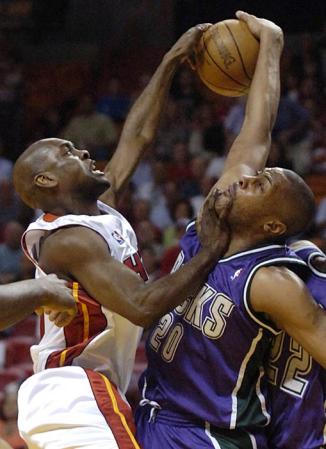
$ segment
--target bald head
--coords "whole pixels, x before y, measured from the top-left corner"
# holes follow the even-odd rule
[[[46,139],[40,140],[34,143],[27,148],[16,161],[13,174],[14,186],[21,199],[29,206],[33,208],[39,207],[38,200],[39,192],[34,180],[37,175],[42,172],[48,170],[51,164],[51,151],[61,143],[64,142],[60,139],[56,139]]]
[[[283,170],[286,180],[288,181],[284,186],[283,192],[284,196],[280,206],[281,210],[282,218],[287,226],[286,236],[288,237],[293,236],[302,232],[311,224],[314,218],[316,210],[316,206],[313,193],[309,187],[299,175],[290,170]]]
[[[31,207],[58,214],[71,213],[86,213],[97,210],[97,199],[111,186],[104,173],[96,169],[95,161],[91,159],[88,151],[77,149],[70,141],[52,138],[38,141],[31,145],[18,159],[14,168],[14,183],[17,191],[24,202]]]

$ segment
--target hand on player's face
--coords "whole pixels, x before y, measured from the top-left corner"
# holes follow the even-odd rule
[[[229,190],[222,192],[215,188],[209,195],[205,201],[201,213],[197,221],[197,227],[199,238],[203,247],[219,254],[224,253],[228,247],[230,238],[230,231],[227,220],[232,206],[233,201],[232,194]]]
[[[205,24],[200,24],[193,27],[183,34],[173,46],[169,52],[171,56],[177,57],[181,62],[188,60],[191,66],[193,67],[194,55],[195,50],[198,43],[202,35],[212,24],[210,23],[203,23]]]
[[[282,39],[283,41],[283,33],[280,27],[268,20],[262,18],[258,18],[255,16],[242,11],[236,11],[236,17],[240,20],[244,21],[248,26],[253,35],[260,40],[262,33],[267,32],[272,34]]]

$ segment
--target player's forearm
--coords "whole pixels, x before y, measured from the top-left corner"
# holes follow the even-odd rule
[[[146,328],[158,319],[186,300],[190,296],[195,296],[204,284],[209,273],[222,255],[222,248],[221,255],[203,249],[192,259],[175,272],[156,281],[150,284],[146,284],[134,294],[134,300],[138,307],[139,312],[138,316],[139,320],[138,324]]]
[[[251,85],[247,101],[244,122],[240,132],[238,136],[235,140],[229,152],[224,169],[224,173],[228,173],[229,170],[244,166],[254,171],[260,170],[264,168],[270,151],[271,135],[272,128],[276,117],[280,95],[280,75],[279,70],[280,58],[283,46],[283,37],[280,29],[280,33],[269,31],[261,34],[260,49],[253,79]],[[237,172],[242,173],[242,168]]]
[[[174,73],[179,65],[179,61],[171,56],[167,53],[148,84],[133,106],[127,118],[122,134],[121,139],[127,141],[137,139],[142,143],[138,148],[139,153],[153,141],[158,125],[169,90]]]
[[[112,158],[104,170],[111,182],[111,187],[100,199],[111,206],[115,205],[116,197],[126,184],[136,167],[144,152],[153,141],[158,127],[160,118],[164,108],[164,104],[167,97],[173,76],[179,64],[180,60],[172,57],[168,52],[160,64],[146,88],[136,101],[129,113],[122,131],[118,146]]]
[[[33,313],[35,309],[41,305],[39,289],[35,284],[36,280],[28,280],[0,286],[0,329],[4,329],[13,325],[22,319]]]
[[[277,32],[266,30],[262,34],[260,40],[260,49],[256,67],[249,93],[246,107],[244,127],[254,127],[256,135],[257,143],[264,143],[269,137],[276,118],[280,95],[280,61],[283,45],[283,37],[281,32]],[[262,142],[257,142],[259,138]]]

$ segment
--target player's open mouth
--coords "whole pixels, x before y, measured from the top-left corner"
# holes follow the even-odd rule
[[[104,172],[96,169],[96,164],[94,160],[92,160],[90,166],[90,170],[91,170],[93,174],[100,175],[104,175]]]

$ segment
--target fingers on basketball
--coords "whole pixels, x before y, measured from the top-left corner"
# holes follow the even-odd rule
[[[241,20],[230,19],[215,24],[211,26],[203,33],[199,42],[196,48],[196,69],[199,76],[205,85],[210,89],[216,93],[227,96],[235,97],[244,95],[248,93],[254,73],[259,51],[259,42],[250,31],[245,21]],[[249,14],[245,16],[249,21]]]

